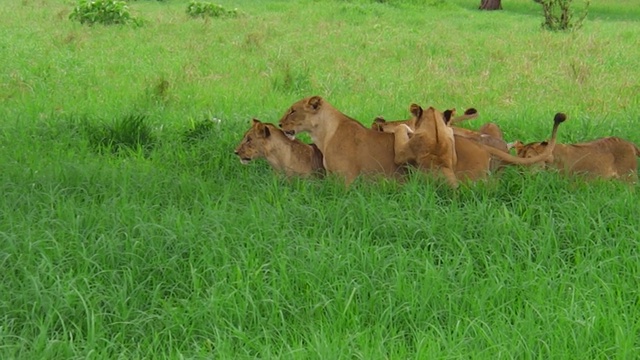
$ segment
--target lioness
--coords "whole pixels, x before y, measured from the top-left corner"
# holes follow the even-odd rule
[[[618,179],[633,182],[638,182],[637,167],[637,157],[640,157],[640,149],[633,143],[617,137],[607,137],[588,142],[576,144],[557,144],[553,151],[553,158],[546,163],[567,174],[581,174],[589,178]],[[546,150],[550,145],[546,142],[535,142],[524,145],[520,141],[516,141],[513,146],[516,150],[518,157],[529,158]]]
[[[279,129],[272,124],[260,122],[258,119],[253,119],[251,127],[244,135],[243,139],[235,150],[235,154],[240,157],[241,163],[246,164],[252,160],[258,158],[265,158],[274,169],[284,172],[288,176],[322,176],[324,172],[323,161],[323,156],[318,147],[313,144],[309,145],[298,140],[289,138]]]
[[[313,142],[317,144],[324,157],[324,165],[327,172],[337,174],[345,179],[345,184],[349,185],[358,175],[363,174],[367,175],[380,174],[390,177],[394,177],[404,173],[404,167],[394,162],[394,135],[365,128],[362,124],[342,113],[320,96],[312,96],[300,100],[293,104],[283,116],[279,123],[284,132],[291,135],[301,132],[308,132]]]
[[[548,147],[538,155],[528,158],[523,158],[515,157],[503,151],[481,143],[471,138],[454,133],[454,143],[457,160],[455,164],[455,174],[457,179],[477,180],[486,178],[490,172],[491,168],[491,161],[494,156],[506,164],[512,164],[529,165],[546,161],[552,154],[556,139],[558,125],[566,120],[566,115],[562,113],[557,113],[554,118],[554,124],[551,139]],[[393,128],[397,143],[402,144],[411,135],[407,125],[404,125]],[[396,152],[400,151],[396,148]],[[412,154],[415,156],[419,154]]]
[[[393,127],[403,124],[407,125],[411,130],[415,130],[415,117],[405,120],[386,121],[383,117],[379,116],[374,119],[374,120],[370,128],[377,131],[394,132],[389,127]],[[455,107],[454,109],[446,110],[442,113],[443,118],[446,124],[452,124],[463,121],[471,119],[477,118],[478,114],[476,109],[470,108],[465,111],[463,115],[458,116],[454,117],[455,113]],[[387,131],[384,130],[386,127]]]
[[[394,128],[395,144],[394,142],[395,159],[396,163],[401,164],[407,163],[416,165],[419,169],[430,172],[441,173],[452,187],[456,188],[459,184],[455,174],[457,159],[454,142],[454,135],[451,127],[447,126],[441,113],[430,107],[424,111],[418,104],[411,104],[410,109],[415,125],[415,130],[411,130],[407,124],[401,124]],[[409,138],[409,134],[414,135]]]
[[[455,135],[462,136],[472,139],[481,143],[503,151],[507,154],[508,150],[507,143],[503,140],[500,128],[495,123],[485,123],[478,131],[452,126],[453,131]],[[395,127],[405,123],[411,130],[415,130],[415,117],[406,120],[388,121],[381,117],[376,117],[370,128],[377,131],[392,132]],[[449,126],[462,121],[476,118],[478,114],[474,108],[470,108],[465,111],[464,115],[454,117],[455,109],[447,110],[442,114],[445,121]]]
[[[462,137],[469,139],[484,145],[490,146],[503,152],[508,153],[507,143],[503,139],[501,130],[495,123],[486,123],[477,131],[467,129],[454,126],[451,126],[456,139]],[[396,127],[404,124],[412,130],[415,128],[415,117],[406,120],[392,121],[385,121],[383,118],[379,117],[374,120],[371,128],[378,131],[393,132]],[[472,108],[465,111],[464,115],[453,117],[455,110],[446,110],[443,114],[444,119],[449,125],[466,120],[476,118],[478,114],[476,110]],[[491,157],[490,166],[490,171],[495,171],[501,169],[506,164],[497,157]],[[467,141],[461,139],[461,144],[467,144]],[[468,158],[468,152],[465,152],[465,157]],[[460,149],[456,151],[463,151],[466,149]],[[460,147],[456,145],[456,150]]]

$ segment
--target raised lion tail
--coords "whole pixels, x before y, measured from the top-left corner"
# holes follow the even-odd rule
[[[552,132],[551,141],[555,142],[556,137],[558,128],[560,124],[564,122],[567,118],[566,114],[558,112],[554,117],[554,124]]]
[[[470,108],[466,110],[465,110],[464,114],[459,116],[453,117],[453,113],[451,116],[450,121],[448,121],[449,124],[453,124],[467,120],[474,119],[478,117],[478,111],[474,108]]]

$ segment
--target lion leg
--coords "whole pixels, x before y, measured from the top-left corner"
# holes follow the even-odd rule
[[[449,168],[442,168],[441,170],[446,179],[448,184],[454,189],[458,188],[459,184],[458,180],[453,169]]]
[[[394,151],[395,155],[394,158],[394,162],[399,165],[407,163],[414,160],[415,157],[408,145],[409,141],[409,134],[412,134],[413,132],[407,125],[403,124],[398,126],[394,129]]]

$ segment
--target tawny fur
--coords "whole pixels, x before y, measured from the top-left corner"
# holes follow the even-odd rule
[[[244,135],[242,140],[234,152],[241,160],[243,164],[258,158],[265,158],[274,169],[284,173],[288,176],[300,176],[304,177],[315,176],[321,177],[324,173],[323,161],[323,157],[318,147],[313,144],[306,144],[296,139],[291,139],[284,134],[282,130],[269,123],[263,123],[253,118],[251,127]]]
[[[607,137],[587,142],[575,144],[557,144],[553,152],[553,157],[545,164],[569,175],[580,174],[589,178],[618,179],[634,183],[638,181],[637,168],[637,157],[640,157],[640,149],[633,143],[618,137]],[[514,146],[519,157],[526,158],[537,155],[548,147],[547,142],[537,142],[526,144],[516,141]]]
[[[393,130],[389,128],[403,124],[407,125],[412,131],[415,130],[415,123],[416,117],[411,117],[410,119],[402,120],[387,121],[383,117],[379,116],[374,119],[374,120],[370,128],[377,131],[393,132]],[[464,114],[459,116],[455,116],[455,109],[447,110],[442,114],[445,119],[445,123],[450,125],[455,123],[477,118],[478,114],[476,110],[472,108],[466,110]],[[387,131],[384,130],[386,127]]]
[[[466,132],[458,133],[454,132],[454,143],[457,160],[455,164],[455,175],[458,180],[465,179],[474,181],[487,178],[492,169],[492,161],[497,160],[504,164],[530,165],[546,161],[551,157],[555,144],[558,126],[562,122],[566,119],[565,115],[560,113],[555,116],[551,140],[547,149],[536,156],[525,159],[513,156],[502,150],[488,144],[484,144],[475,136],[469,136]],[[403,137],[409,138],[409,134],[405,129],[409,127],[405,125],[403,126],[390,127],[395,134],[396,138]],[[387,127],[383,131],[390,131]]]
[[[375,131],[365,128],[362,124],[342,113],[319,95],[302,99],[292,105],[279,122],[280,127],[287,133],[292,134],[304,132],[308,132],[313,142],[317,145],[324,156],[324,166],[328,173],[336,174],[344,178],[347,185],[354,181],[360,175],[382,175],[388,177],[397,177],[404,173],[404,166],[394,163],[394,135]]]
[[[418,105],[412,104],[410,109],[416,129],[412,131],[405,123],[395,127],[393,132],[395,137],[395,161],[399,164],[407,163],[416,165],[421,170],[439,175],[443,175],[449,185],[455,188],[459,185],[455,173],[455,168],[457,160],[455,149],[453,129],[445,124],[442,114],[431,107],[425,110]],[[414,135],[409,137],[410,131]]]
[[[453,129],[454,135],[465,137],[478,142],[484,145],[490,146],[508,153],[507,143],[503,139],[502,132],[496,123],[486,123],[477,131],[467,129],[450,125],[463,121],[477,118],[478,114],[474,108],[466,110],[465,114],[455,117],[455,109],[444,111],[445,122]],[[381,117],[376,117],[370,127],[374,130],[388,132],[392,132],[395,127],[403,124],[408,126],[410,130],[415,130],[415,117],[405,120],[387,121]],[[447,113],[451,121],[446,121]]]

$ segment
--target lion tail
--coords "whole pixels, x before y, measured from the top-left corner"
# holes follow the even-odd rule
[[[559,112],[554,117],[554,124],[552,132],[551,140],[555,143],[557,132],[559,126],[562,122],[566,121],[567,117],[566,114]]]
[[[540,154],[536,156],[528,158],[522,158],[506,153],[503,151],[487,146],[484,147],[490,154],[510,164],[529,165],[548,160],[547,159],[552,155],[555,148],[558,128],[562,122],[566,121],[567,117],[564,113],[557,113],[554,118],[554,124],[551,138],[549,142],[542,142],[545,144],[545,150]]]
[[[465,110],[464,114],[456,117],[451,117],[449,122],[447,123],[452,124],[453,124],[464,121],[477,118],[479,114],[478,115],[478,111],[474,108],[470,108],[466,110]]]

